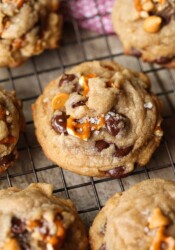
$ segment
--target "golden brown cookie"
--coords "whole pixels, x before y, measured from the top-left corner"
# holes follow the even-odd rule
[[[24,118],[22,112],[22,106],[20,101],[16,99],[15,93],[14,91],[10,92],[0,89],[0,173],[4,171],[13,164],[17,157],[18,156],[16,148],[16,145],[19,139],[20,131],[24,129]]]
[[[126,54],[135,55],[133,56],[141,57],[144,61],[153,62],[157,63],[163,66],[170,67],[175,67],[175,0],[126,0],[120,1],[116,0],[113,8],[112,15],[112,20],[114,28],[116,32],[119,36],[123,44],[124,48]]]
[[[150,180],[147,180],[135,185],[128,190],[120,194],[118,193],[108,200],[106,204],[96,217],[90,230],[90,242],[92,250],[160,250],[162,249],[171,250],[175,249],[175,230],[174,232],[175,224],[175,182],[167,181],[159,179],[154,179]]]
[[[14,67],[19,65],[30,57],[34,55],[38,55],[46,49],[52,49],[57,47],[61,36],[62,16],[58,13],[60,4],[60,0],[2,0],[0,3],[0,67],[7,66]]]
[[[120,177],[125,175],[132,171],[136,165],[142,166],[146,164],[159,144],[163,134],[160,126],[161,122],[159,111],[159,103],[157,97],[150,92],[150,83],[145,74],[133,72],[113,62],[104,62],[94,61],[92,62],[87,62],[73,68],[49,84],[33,106],[33,116],[36,129],[36,135],[45,153],[49,158],[60,166],[73,172],[84,175],[101,177],[105,176]]]
[[[72,202],[69,200],[62,199],[52,194],[52,186],[48,184],[40,183],[29,185],[28,187],[22,190],[14,187],[6,189],[0,191],[0,217],[1,221],[0,244],[0,249],[5,250],[78,250],[87,250],[87,238],[84,226]]]

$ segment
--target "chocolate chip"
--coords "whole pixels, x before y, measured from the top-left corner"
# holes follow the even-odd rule
[[[11,222],[12,224],[11,231],[16,234],[19,234],[24,233],[25,229],[26,231],[26,226],[24,222],[19,219],[15,217],[13,217]]]
[[[115,168],[104,172],[107,174],[111,177],[114,178],[120,178],[126,176],[126,174],[124,174],[124,173],[126,169],[124,166],[119,166],[121,167],[117,167]]]
[[[74,87],[73,92],[76,92],[80,94],[83,92],[83,89],[81,85],[77,83],[73,85],[75,86]]]
[[[114,154],[114,157],[116,157],[120,158],[125,156],[129,154],[133,148],[133,145],[128,147],[122,148],[120,148],[115,145],[115,148],[116,150]]]
[[[62,133],[67,134],[67,120],[68,116],[64,113],[60,114],[62,115],[54,115],[51,120],[51,125],[52,127],[55,131],[56,132],[60,134]]]
[[[20,246],[20,249],[23,250],[31,250],[30,244],[28,243],[29,241],[29,236],[28,232],[24,232],[26,233],[20,234],[14,238],[18,239],[17,240]]]
[[[162,18],[163,20],[164,25],[166,25],[170,22],[173,15],[175,15],[175,5],[174,7],[170,6],[168,6],[162,10],[157,12],[156,14]]]
[[[95,142],[95,147],[96,147],[98,152],[100,152],[105,149],[109,147],[111,145],[109,143],[103,140],[99,140]]]
[[[160,250],[166,250],[167,248],[167,244],[164,242],[162,242],[160,246]]]
[[[31,249],[30,246],[28,242],[29,241],[28,236],[28,232],[26,228],[26,224],[21,220],[15,217],[13,217],[11,223],[11,231],[15,239],[17,239],[18,243],[19,243],[20,247],[21,250],[29,250]]]
[[[75,108],[80,106],[84,106],[86,102],[86,100],[82,100],[78,102],[72,104],[72,108]]]
[[[63,75],[60,80],[58,85],[59,87],[65,84],[69,84],[68,83],[73,81],[76,77],[74,74],[63,74]]]
[[[104,84],[107,85],[104,87],[109,88],[111,87],[111,81],[108,81]]]
[[[120,131],[122,129],[126,126],[126,117],[122,115],[115,115],[117,116],[108,115],[106,119],[105,117],[105,125],[107,130],[112,136],[116,136]]]
[[[9,162],[13,162],[15,159],[15,155],[14,154],[11,154],[7,155],[1,158],[0,161],[0,166],[6,167],[5,166],[7,165],[11,163]]]
[[[103,243],[100,247],[99,250],[106,250],[106,244]]]
[[[131,48],[130,53],[130,54],[139,58],[142,56],[142,52],[138,50],[135,48]]]
[[[167,64],[169,63],[174,59],[171,57],[172,58],[168,57],[170,58],[166,57],[161,57],[157,59],[153,62],[160,64]]]

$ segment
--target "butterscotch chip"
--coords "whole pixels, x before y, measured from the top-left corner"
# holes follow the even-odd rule
[[[19,65],[34,55],[38,55],[47,49],[53,49],[59,46],[59,42],[61,37],[62,21],[62,16],[59,12],[60,6],[60,0],[4,0],[0,2],[0,14],[2,18],[0,18],[0,67],[8,66],[11,67],[15,67]]]
[[[78,214],[74,205],[70,200],[62,199],[57,196],[53,195],[52,186],[48,184],[40,183],[32,184],[25,189],[11,188],[0,190],[0,207],[1,227],[0,238],[1,236],[0,245],[0,249],[5,250],[19,250],[23,249],[40,250],[48,250],[52,249],[63,250],[87,250],[87,238],[85,228]]]
[[[155,208],[150,218],[149,227],[151,229],[157,228],[164,227],[168,226],[171,222],[170,221],[162,212],[160,209],[161,208]]]
[[[175,234],[174,230],[175,222],[175,182],[158,179],[152,179],[150,180],[143,181],[135,185],[128,190],[122,193],[118,193],[108,200],[103,209],[99,213],[95,219],[90,230],[90,242],[92,250],[110,249],[117,250],[139,250],[143,249],[158,250],[162,249],[162,245],[167,247],[165,249],[173,250],[175,246]],[[150,223],[153,223],[153,220],[157,227],[149,227]]]
[[[161,127],[161,120],[159,108],[159,101],[150,91],[150,81],[144,74],[133,72],[113,62],[104,62],[94,61],[81,64],[67,72],[49,84],[33,106],[33,115],[37,138],[47,156],[55,163],[64,168],[79,174],[98,177],[109,176],[114,178],[118,178],[124,176],[134,170],[135,165],[142,166],[146,164],[161,141],[160,133],[154,133],[157,127],[163,135]]]
[[[116,0],[113,7],[112,16],[112,20],[114,28],[120,39],[123,44],[124,50],[126,54],[132,55],[140,58],[145,61],[155,63],[161,64],[162,66],[174,68],[175,63],[175,0],[161,0],[157,1],[153,0],[124,0],[120,1]]]
[[[159,31],[162,23],[162,19],[160,17],[156,16],[151,16],[147,17],[144,21],[144,30],[150,33],[155,33]]]

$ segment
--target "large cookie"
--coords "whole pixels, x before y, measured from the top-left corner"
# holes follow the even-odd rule
[[[148,79],[144,74],[133,72],[113,62],[102,62],[94,61],[81,64],[60,77],[49,84],[33,106],[33,116],[38,140],[47,156],[53,161],[64,168],[82,175],[102,177],[106,176],[121,177],[132,171],[136,165],[142,166],[146,164],[159,144],[163,133],[160,127],[161,119],[159,113],[159,103],[157,97],[150,92],[150,83]]]
[[[69,200],[62,199],[52,194],[52,189],[51,185],[42,183],[32,184],[23,190],[16,188],[10,188],[0,191],[0,218],[1,222],[0,243],[0,249],[5,250],[87,250],[87,238],[84,226],[72,202]]]
[[[119,36],[124,46],[125,53],[141,57],[144,61],[153,62],[160,64],[167,67],[175,67],[175,0],[126,0],[116,1],[113,8],[112,16],[112,20],[113,24],[115,30]]]
[[[5,66],[13,67],[17,66],[27,59],[33,55],[39,54],[46,49],[56,48],[60,39],[61,34],[62,18],[58,12],[60,0],[2,0],[0,3],[0,67]]]
[[[20,133],[20,132],[24,127],[24,118],[22,112],[21,101],[17,100],[14,92],[8,92],[4,90],[0,89],[0,173],[4,171],[13,164],[15,160],[17,157],[16,145],[18,141]]]
[[[143,181],[128,190],[120,194],[117,194],[108,200],[106,204],[96,217],[90,230],[90,242],[92,250],[158,250],[167,249],[171,250],[175,249],[175,182],[173,182],[157,179]]]

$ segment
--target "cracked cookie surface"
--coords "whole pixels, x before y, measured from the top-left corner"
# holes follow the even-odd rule
[[[49,158],[60,166],[64,168],[82,175],[102,177],[105,176],[120,177],[125,175],[132,171],[136,165],[142,166],[146,164],[159,144],[163,133],[160,126],[161,122],[159,111],[159,102],[156,96],[150,92],[150,83],[145,74],[133,72],[113,62],[102,62],[94,61],[81,64],[67,72],[49,84],[33,106],[33,115],[36,131],[36,135],[45,153]]]
[[[0,191],[0,214],[1,222],[0,245],[0,249],[5,250],[59,250],[87,250],[87,238],[84,226],[73,204],[70,200],[62,199],[52,194],[52,185],[41,183],[36,184],[32,184],[23,190],[14,187],[6,189]]]
[[[145,61],[157,63],[167,67],[175,67],[175,1],[173,0],[131,0],[125,0],[123,1],[116,1],[113,8],[112,15],[112,20],[114,28],[116,32],[119,36],[123,44],[125,53],[136,56],[141,58]]]
[[[24,118],[22,112],[22,106],[20,101],[16,99],[15,92],[9,92],[2,89],[0,89],[0,173],[4,171],[13,164],[17,157],[18,156],[16,148],[16,145],[19,139],[20,131],[24,129]]]
[[[10,67],[14,67],[19,65],[30,57],[41,53],[46,49],[52,49],[57,47],[61,36],[62,16],[58,13],[60,4],[60,0],[2,0],[0,3],[0,67],[8,66]]]
[[[147,180],[135,185],[128,190],[122,193],[118,193],[108,200],[106,204],[96,217],[90,230],[90,242],[92,250],[121,250],[119,249],[128,250],[136,250],[140,249],[147,250],[174,249],[175,245],[175,235],[174,231],[175,225],[175,182],[158,179],[153,179],[151,180]]]

